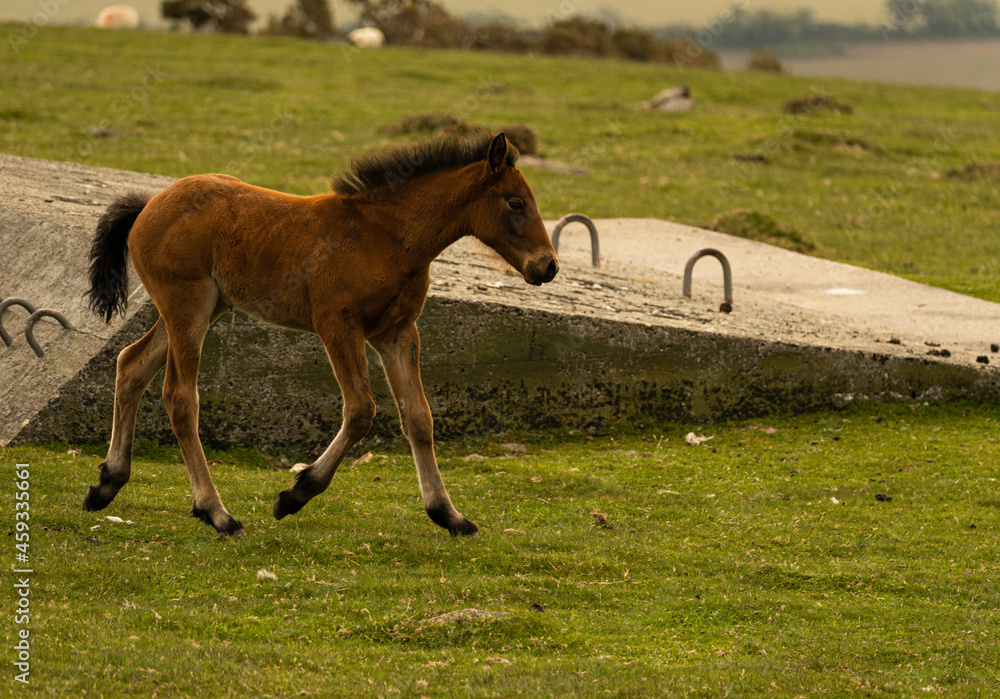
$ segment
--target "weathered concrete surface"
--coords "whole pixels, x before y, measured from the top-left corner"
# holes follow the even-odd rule
[[[97,219],[114,196],[130,189],[159,190],[171,182],[171,178],[0,155],[0,185],[4,194],[0,204],[0,299],[20,297],[40,308],[51,308],[63,314],[77,331],[65,332],[53,319],[43,319],[35,325],[35,338],[47,353],[40,361],[28,345],[23,333],[27,312],[19,307],[11,307],[0,319],[14,341],[9,349],[0,341],[0,445],[12,439],[105,345],[118,326],[108,327],[87,310],[83,297],[87,287],[87,256]],[[132,272],[130,315],[139,309],[148,298]]]
[[[1000,343],[1000,305],[890,275],[809,256],[719,233],[657,220],[599,220],[603,253],[615,269],[650,268],[668,273],[680,273],[684,262],[697,250],[708,247],[722,250],[733,267],[738,296],[814,311],[839,319],[854,333],[886,341],[906,337],[917,343],[913,353],[924,354],[937,345],[968,361],[993,354],[990,345]],[[585,229],[575,223],[564,232],[563,257],[572,264],[586,264],[588,244]],[[712,284],[721,300],[721,273],[717,261],[707,259],[697,262],[694,278],[696,289]],[[1000,354],[990,360],[1000,361]]]
[[[423,380],[441,436],[519,428],[596,425],[638,413],[679,420],[713,420],[828,407],[856,397],[995,401],[1000,393],[1000,371],[974,361],[987,337],[959,339],[945,318],[939,326],[894,326],[871,316],[850,317],[841,311],[746,287],[747,280],[763,286],[791,252],[661,221],[599,221],[605,257],[604,269],[592,270],[580,236],[567,229],[561,241],[563,268],[555,282],[538,289],[498,269],[471,242],[461,241],[432,266],[433,286],[421,322]],[[129,189],[160,190],[170,179],[0,155],[0,180],[13,195],[0,202],[0,296],[17,295],[64,312],[80,332],[64,332],[54,323],[36,333],[47,355],[39,361],[16,331],[25,317],[12,310],[3,318],[16,343],[0,350],[0,442],[59,440],[97,443],[109,438],[116,354],[150,327],[157,311],[135,283],[128,317],[104,327],[85,307],[87,250],[97,217],[114,197]],[[293,447],[313,452],[325,446],[340,424],[340,396],[321,345],[316,337],[266,326],[237,312],[225,315],[208,334],[200,378],[202,438],[208,443]],[[717,311],[722,296],[717,261],[703,260],[696,269],[694,298],[685,300],[680,293],[682,265],[695,250],[709,245],[723,249],[734,262],[735,311],[728,315]],[[823,288],[859,286],[876,273],[805,257],[811,268],[806,280]],[[140,407],[137,435],[167,441],[173,437],[160,400],[161,373]],[[373,432],[378,438],[398,435],[396,414],[374,355],[369,355],[379,412]],[[998,318],[997,305],[951,294],[952,312]],[[951,358],[928,356],[927,340],[952,348]],[[948,292],[912,284],[925,296],[923,308]],[[823,270],[838,280],[846,267],[853,277],[842,283],[821,282]],[[878,274],[884,293],[895,293],[894,278]]]

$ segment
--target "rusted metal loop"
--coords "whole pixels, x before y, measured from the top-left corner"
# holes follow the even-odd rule
[[[562,230],[567,224],[574,222],[580,222],[587,226],[590,233],[592,249],[592,261],[593,267],[600,268],[600,253],[597,229],[592,219],[585,215],[577,213],[571,213],[562,217],[556,224],[551,237],[553,248],[558,252],[559,237]]]
[[[65,329],[70,330],[74,329],[67,319],[59,313],[50,309],[44,309],[33,312],[27,321],[24,331],[28,343],[39,358],[43,357],[43,351],[34,338],[33,329],[35,323],[42,317],[51,317],[58,321]]]
[[[9,347],[12,343],[12,339],[3,326],[2,321],[2,317],[7,308],[13,305],[23,306],[30,314],[35,313],[37,309],[29,302],[19,298],[15,298],[11,297],[0,302],[0,339]]]
[[[724,277],[724,300],[719,309],[727,313],[732,310],[733,297],[731,268],[725,255],[716,249],[706,248],[695,253],[686,263],[683,281],[683,292],[685,297],[691,298],[692,274],[695,263],[704,256],[712,256],[718,259],[722,266]]]

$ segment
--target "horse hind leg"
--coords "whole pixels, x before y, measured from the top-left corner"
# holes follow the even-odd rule
[[[90,511],[102,510],[112,502],[120,490],[130,480],[133,442],[137,411],[141,397],[154,377],[165,364],[167,352],[167,335],[164,323],[161,317],[142,338],[122,351],[118,357],[111,443],[106,460],[100,464],[99,483],[90,487],[83,501],[84,509]]]
[[[164,402],[188,472],[193,492],[192,514],[221,533],[238,534],[243,532],[243,525],[230,515],[223,504],[210,474],[198,432],[199,401],[197,383],[202,347],[210,323],[227,308],[218,298],[218,290],[209,282],[200,296],[192,285],[173,297],[179,300],[163,311],[169,336],[163,392]]]

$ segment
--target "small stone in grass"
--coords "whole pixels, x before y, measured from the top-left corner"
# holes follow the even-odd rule
[[[257,572],[257,578],[260,580],[278,581],[278,576],[272,572],[265,569],[259,569]]]
[[[374,454],[371,452],[367,452],[362,456],[354,460],[351,465],[352,467],[359,466],[369,463],[374,457]]]
[[[887,502],[892,500],[892,497],[886,495],[882,493],[878,493],[875,495],[875,499],[880,502]]]
[[[695,446],[700,445],[714,438],[714,435],[707,437],[703,435],[697,435],[693,432],[689,432],[685,437],[685,441],[687,444]]]

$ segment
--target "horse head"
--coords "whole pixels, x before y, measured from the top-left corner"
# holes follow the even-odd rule
[[[472,231],[474,236],[491,248],[523,276],[525,281],[536,286],[549,282],[554,278],[559,268],[558,258],[544,225],[531,189],[525,178],[514,166],[518,152],[510,146],[504,133],[500,133],[492,140],[487,157],[483,165],[484,193],[474,208],[472,218]]]

